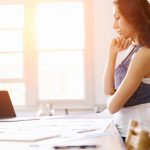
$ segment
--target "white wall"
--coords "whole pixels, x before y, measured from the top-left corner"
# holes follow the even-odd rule
[[[112,27],[113,23],[113,16],[112,5],[112,1],[110,0],[93,0],[94,6],[93,4],[94,10],[94,48],[93,53],[94,51],[94,71],[95,93],[95,97],[97,104],[105,104],[106,102],[107,97],[104,95],[103,90],[103,84],[102,86],[104,68],[106,63],[108,51],[109,44],[111,40],[114,35],[114,32]]]

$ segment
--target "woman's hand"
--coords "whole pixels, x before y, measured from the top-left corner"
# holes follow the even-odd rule
[[[114,38],[111,42],[110,49],[110,53],[117,53],[125,50],[131,45],[132,41],[132,39],[130,38],[127,39],[123,37],[116,37],[118,38]]]

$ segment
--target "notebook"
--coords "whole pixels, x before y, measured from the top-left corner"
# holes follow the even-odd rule
[[[6,122],[13,121],[21,121],[32,120],[36,119],[36,120],[40,118],[34,117],[18,117],[17,118],[16,113],[13,106],[10,96],[8,91],[0,91],[0,122],[5,121],[5,122],[8,121]]]

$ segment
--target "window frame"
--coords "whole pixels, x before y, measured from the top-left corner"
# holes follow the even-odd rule
[[[24,38],[23,44],[24,42],[23,49],[23,55],[24,59],[23,66],[24,83],[26,88],[26,106],[16,106],[16,108],[34,108],[32,107],[38,108],[39,105],[48,103],[53,105],[54,108],[93,108],[94,104],[95,104],[94,91],[94,64],[93,60],[94,52],[93,54],[94,47],[94,43],[93,39],[94,35],[93,30],[94,27],[93,22],[93,5],[92,0],[23,0],[2,0],[0,3],[10,4],[15,3],[20,4],[18,3],[22,3],[24,4],[25,16],[24,27],[23,36],[24,34],[23,40]],[[85,99],[77,100],[48,100],[40,101],[38,97],[38,52],[36,51],[37,47],[36,42],[37,41],[36,37],[35,26],[35,21],[36,5],[37,3],[50,2],[54,2],[59,1],[83,1],[85,8],[85,40],[84,61],[84,75]]]

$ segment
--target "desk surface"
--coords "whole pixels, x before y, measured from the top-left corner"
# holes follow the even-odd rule
[[[98,144],[100,146],[96,148],[90,148],[92,150],[125,150],[125,147],[123,142],[115,126],[114,122],[113,121],[105,131],[103,136],[101,136],[93,138],[87,139],[85,138],[81,140],[82,139],[70,140],[64,142],[68,143],[67,142],[75,144],[84,144],[82,145],[89,144],[87,145],[92,144],[90,145],[96,144],[94,145]],[[60,140],[56,138],[57,139],[48,139],[40,141],[34,142],[20,142],[0,141],[0,145],[1,149],[5,150],[9,149],[10,150],[10,148],[11,146],[11,149],[20,150],[54,150],[53,147],[54,144],[55,146],[55,143],[59,143]],[[93,118],[98,119],[100,116],[97,114],[92,115],[80,116],[80,117],[80,119],[84,119],[88,117],[89,118]],[[72,115],[71,117],[67,117],[71,120]],[[77,118],[79,117],[79,116],[73,116]],[[89,147],[88,149],[89,150]]]
[[[98,139],[100,141],[98,142],[102,144],[102,145],[100,149],[101,150],[101,149],[104,150],[125,150],[125,146],[124,143],[121,138],[118,132],[114,123],[112,123],[106,131],[107,132],[114,132],[114,134],[106,136],[103,136]]]

